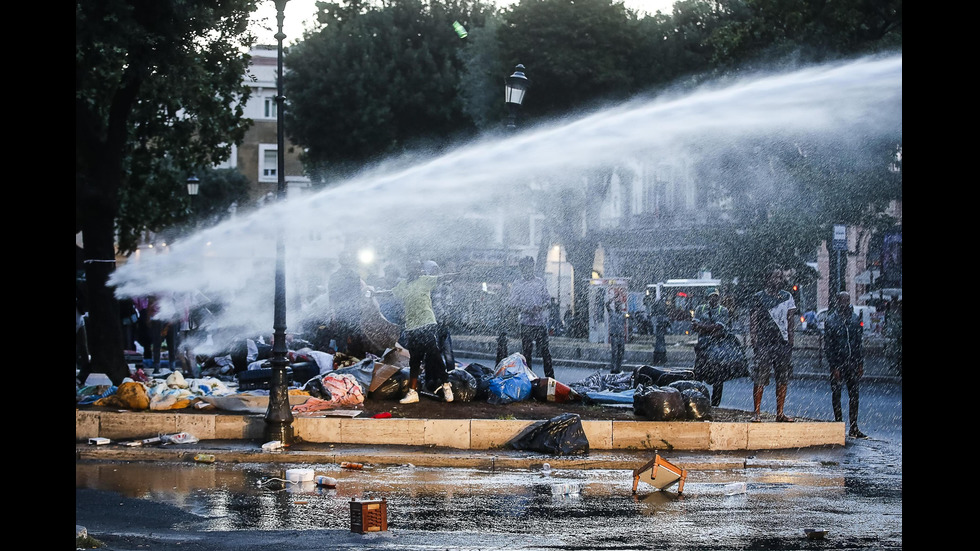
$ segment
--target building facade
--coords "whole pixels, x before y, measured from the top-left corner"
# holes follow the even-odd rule
[[[251,89],[251,95],[244,107],[244,116],[252,120],[253,124],[246,134],[241,144],[233,147],[230,158],[219,164],[215,168],[232,168],[244,174],[250,181],[250,198],[258,202],[267,201],[278,189],[278,134],[277,76],[278,60],[278,46],[257,46],[250,50],[251,66],[244,80]],[[301,151],[284,137],[285,157],[285,181],[288,194],[305,193],[311,189],[311,183],[300,160]]]

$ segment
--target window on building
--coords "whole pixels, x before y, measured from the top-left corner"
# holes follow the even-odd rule
[[[275,96],[264,98],[264,114],[265,118],[275,119],[277,116],[277,104]]]
[[[277,169],[278,165],[277,146],[273,144],[259,144],[259,181],[269,182],[276,181],[278,176]]]

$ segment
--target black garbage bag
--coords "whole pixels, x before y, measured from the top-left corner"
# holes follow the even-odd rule
[[[714,384],[738,378],[749,377],[748,364],[745,348],[734,334],[727,334],[723,338],[712,342],[705,351],[706,364],[709,368],[711,373],[706,377],[701,377],[710,384]]]
[[[404,395],[408,387],[409,374],[408,373],[408,368],[404,368],[395,372],[390,376],[373,391],[369,393],[369,398],[377,400],[400,400]]]
[[[682,392],[686,390],[696,390],[707,396],[710,396],[710,390],[706,383],[699,380],[683,380],[673,382],[666,386],[672,387]]]
[[[487,400],[490,394],[489,390],[490,380],[494,375],[494,369],[475,362],[467,365],[463,369],[473,376],[477,384],[476,393],[473,399],[480,401]]]
[[[532,427],[511,441],[510,445],[513,449],[534,451],[556,455],[572,455],[587,454],[589,450],[589,444],[582,425],[580,415],[572,413],[566,413]]]
[[[463,402],[468,402],[473,401],[477,394],[478,382],[466,369],[456,368],[449,372],[448,376],[453,392],[454,401]]]
[[[675,381],[688,380],[694,380],[695,378],[693,370],[684,368],[656,367],[648,365],[642,365],[633,372],[632,383],[632,388],[636,388],[641,385],[646,386],[666,386]]]
[[[711,401],[709,395],[699,390],[693,388],[689,388],[681,391],[684,400],[686,415],[686,419],[691,420],[698,421],[710,419],[711,405]]]
[[[668,387],[648,386],[640,385],[634,392],[634,400],[633,407],[635,415],[641,416],[653,421],[670,421],[682,419],[687,415],[685,401],[680,391],[675,388]]]

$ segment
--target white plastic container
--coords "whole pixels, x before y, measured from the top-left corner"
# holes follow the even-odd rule
[[[304,482],[313,481],[314,477],[314,469],[286,469],[286,480],[292,482]]]
[[[320,475],[316,477],[315,481],[318,486],[324,487],[330,489],[336,488],[337,484],[337,479],[328,476]]]

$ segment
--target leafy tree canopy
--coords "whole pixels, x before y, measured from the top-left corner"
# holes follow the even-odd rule
[[[116,235],[123,236],[122,246],[130,248],[140,228],[154,229],[165,225],[181,213],[181,198],[186,196],[185,179],[192,167],[207,166],[228,156],[232,144],[240,142],[249,123],[242,115],[242,102],[248,98],[248,89],[242,82],[249,63],[248,49],[254,39],[248,31],[248,20],[256,0],[228,0],[217,3],[182,0],[76,0],[76,231],[83,231],[86,278],[90,303],[88,330],[93,370],[107,373],[116,384],[128,373],[122,353],[122,338],[116,299],[107,284],[116,254]],[[167,175],[175,169],[183,178]]]
[[[637,91],[634,78],[635,68],[630,65],[636,42],[634,32],[635,15],[627,10],[619,0],[523,0],[509,8],[504,15],[505,23],[498,30],[501,60],[511,68],[518,63],[525,65],[530,83],[528,95],[522,109],[531,117],[552,116],[587,106],[599,99],[623,99]]]
[[[465,43],[452,28],[455,20],[466,26],[481,26],[493,8],[479,1],[457,0],[449,1],[393,0],[381,6],[350,0],[342,3],[318,2],[320,28],[307,34],[302,42],[290,48],[285,63],[289,69],[283,81],[289,103],[285,113],[285,124],[291,140],[307,149],[304,161],[313,173],[344,173],[364,163],[413,148],[439,148],[474,131],[471,119],[465,115],[460,98],[456,91],[463,65],[455,54]]]

